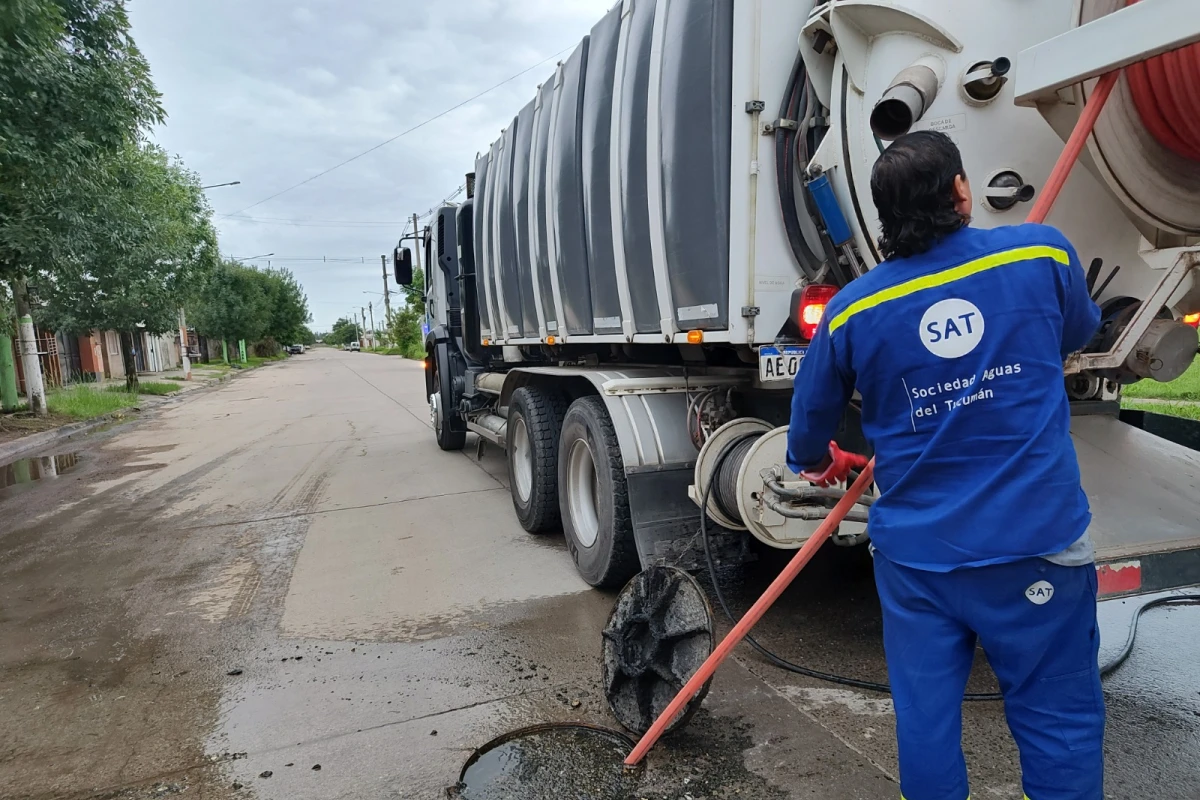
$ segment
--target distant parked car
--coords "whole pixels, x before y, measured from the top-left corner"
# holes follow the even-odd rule
[[[305,345],[301,344],[293,344],[288,348],[288,352],[292,354],[303,354],[306,350]]]
[[[350,351],[354,351],[356,352],[361,350],[360,342],[355,341],[350,343],[349,348]]]

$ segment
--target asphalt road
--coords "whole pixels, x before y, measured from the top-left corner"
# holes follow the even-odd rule
[[[0,489],[0,798],[437,798],[476,747],[513,728],[546,721],[584,721],[614,727],[600,689],[599,640],[614,595],[590,590],[576,575],[560,536],[530,538],[514,521],[501,454],[442,453],[428,428],[420,365],[398,359],[320,349],[159,407],[135,424],[118,427],[50,455],[74,453],[58,476]],[[698,717],[654,752],[631,798],[897,798],[893,718],[887,697],[821,684],[781,672],[743,648],[721,671]],[[1134,658],[1109,683],[1109,795],[1115,798],[1195,799],[1200,777],[1200,644],[1195,608],[1150,612]],[[884,678],[877,602],[863,551],[824,552],[760,627],[759,637],[793,660],[863,678]],[[1015,752],[998,704],[971,704],[965,711],[966,743],[976,798],[1020,798]],[[770,558],[722,580],[743,608],[779,565]],[[1129,605],[1104,608],[1104,641],[1124,640]],[[977,688],[991,686],[986,666],[979,665]]]

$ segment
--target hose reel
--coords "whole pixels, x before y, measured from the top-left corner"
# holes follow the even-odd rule
[[[697,459],[693,486],[688,491],[698,506],[712,483],[707,512],[710,518],[727,529],[748,531],[758,540],[773,548],[791,550],[800,548],[812,535],[833,506],[845,494],[846,486],[822,488],[803,480],[785,467],[786,457],[787,426],[774,428],[763,419],[740,418],[723,425],[706,440]],[[862,543],[866,538],[867,509],[874,500],[874,493],[863,495],[833,538],[835,543],[846,546]]]

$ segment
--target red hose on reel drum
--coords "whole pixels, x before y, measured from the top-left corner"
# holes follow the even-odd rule
[[[1141,118],[1147,129],[1161,145],[1182,158],[1200,163],[1200,42],[1126,67],[1126,73],[1134,103]],[[1139,0],[1127,0],[1126,5],[1132,5]]]

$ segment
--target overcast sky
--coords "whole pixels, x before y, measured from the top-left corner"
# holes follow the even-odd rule
[[[377,323],[382,319],[381,253],[389,255],[412,212],[423,213],[460,187],[478,152],[485,149],[553,71],[554,59],[453,112],[341,168],[257,206],[246,208],[372,147],[577,43],[616,0],[131,0],[134,37],[148,59],[169,117],[153,137],[199,174],[206,185],[240,180],[242,185],[208,190],[223,253],[242,258],[273,252],[272,265],[289,267],[305,287],[316,330],[328,330],[335,319],[374,301]],[[365,259],[365,263],[320,262],[321,257]]]

